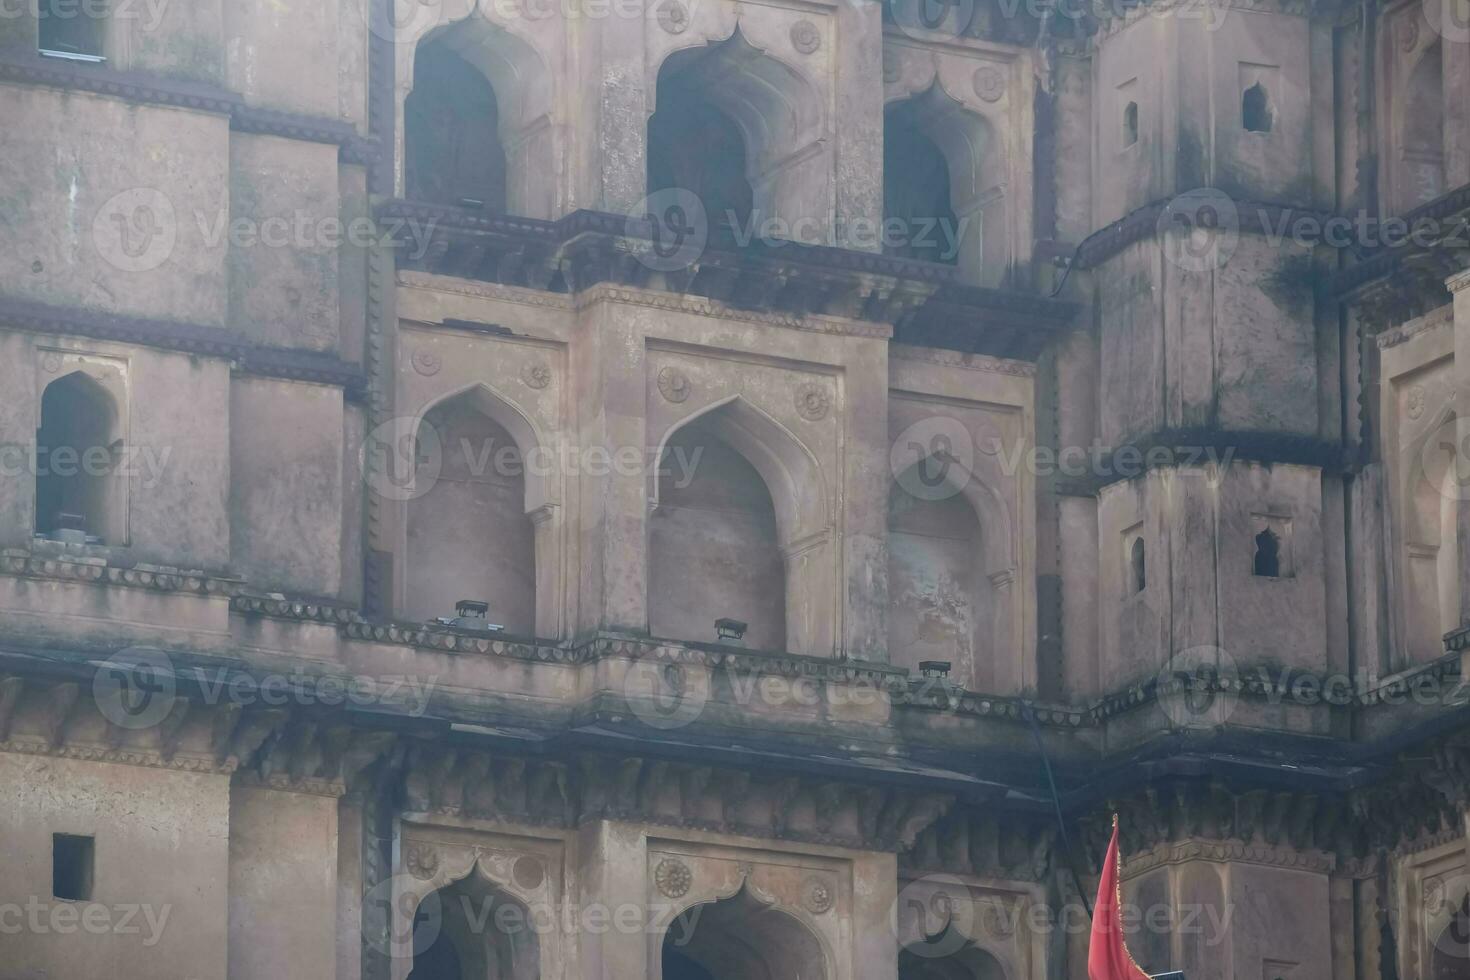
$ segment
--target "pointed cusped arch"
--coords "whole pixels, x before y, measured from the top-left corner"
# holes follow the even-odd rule
[[[703,201],[713,227],[724,222],[727,208],[743,221],[752,210],[761,220],[775,216],[794,219],[825,208],[813,208],[811,201],[826,199],[828,154],[824,151],[825,103],[814,81],[793,65],[752,44],[737,26],[727,38],[700,42],[670,52],[658,66],[651,87],[656,94],[648,130],[648,189],[651,193],[677,186],[691,191]],[[695,141],[690,133],[708,133]]]
[[[991,285],[1002,281],[1012,260],[1009,242],[1008,155],[1002,128],[986,116],[947,93],[936,76],[923,91],[890,93],[885,109],[885,218],[904,220],[911,231],[902,243],[885,245],[902,255],[956,264],[968,281]]]
[[[487,383],[475,382],[443,394],[421,408],[414,417],[413,429],[419,431],[428,417],[453,403],[459,403],[472,408],[492,421],[506,432],[513,441],[519,457],[523,462],[525,486],[524,509],[528,514],[556,502],[552,488],[554,474],[548,465],[549,443],[536,423],[507,397]]]
[[[785,426],[741,396],[733,396],[703,408],[670,427],[657,442],[655,458],[661,462],[649,481],[648,566],[648,629],[656,635],[685,640],[712,640],[716,618],[736,619],[751,624],[745,642],[758,648],[828,656],[834,650],[836,585],[828,480],[814,454]]]
[[[762,894],[745,881],[731,894],[690,904],[674,917],[661,942],[657,979],[662,980],[703,980],[707,977],[725,980],[835,980],[832,952],[820,934],[796,911],[779,907],[773,898]]]
[[[535,39],[523,33],[515,21],[495,22],[493,4],[477,5],[460,0],[460,5],[432,23],[416,24],[405,30],[414,40],[399,45],[400,159],[404,161],[401,193],[412,198],[540,218],[555,218],[557,159],[555,112],[559,79]]]
[[[829,526],[829,505],[825,479],[815,455],[786,427],[742,396],[734,395],[704,407],[671,426],[660,439],[656,458],[663,460],[672,439],[683,429],[697,425],[705,428],[731,446],[754,467],[764,481],[771,495],[783,547],[788,547]],[[651,485],[651,499],[656,509],[660,500],[660,482],[655,478]]]

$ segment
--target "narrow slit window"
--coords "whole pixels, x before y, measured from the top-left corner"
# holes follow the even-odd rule
[[[1258,82],[1244,90],[1242,97],[1242,124],[1244,129],[1251,132],[1268,133],[1273,129],[1273,115],[1268,92],[1262,84]]]
[[[1128,102],[1124,109],[1123,116],[1123,146],[1128,147],[1137,143],[1139,132],[1139,110],[1137,102]]]
[[[1260,577],[1280,578],[1280,540],[1269,527],[1259,532],[1255,538],[1255,549],[1253,565],[1253,575]]]
[[[1129,562],[1131,583],[1131,593],[1136,594],[1142,592],[1146,586],[1146,570],[1145,547],[1142,538],[1136,538],[1131,545]]]
[[[53,873],[52,894],[57,899],[75,901],[87,901],[91,899],[93,886],[94,851],[94,837],[66,834],[53,834]]]

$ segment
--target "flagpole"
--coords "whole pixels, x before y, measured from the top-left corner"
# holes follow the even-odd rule
[[[1031,702],[1022,700],[1022,710],[1029,723],[1033,737],[1041,759],[1052,799],[1064,856],[1071,878],[1090,920],[1093,918],[1093,911],[1084,889],[1075,864],[1056,784],[1037,720]]]

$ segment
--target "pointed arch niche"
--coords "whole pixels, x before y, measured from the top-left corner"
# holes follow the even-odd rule
[[[902,222],[908,230],[900,243],[884,243],[889,254],[957,265],[965,282],[994,286],[1005,279],[1011,259],[1008,235],[1006,155],[1000,133],[988,119],[949,95],[936,80],[926,91],[889,101],[884,116],[884,221]]]
[[[421,622],[453,615],[455,603],[463,598],[488,602],[488,618],[514,636],[558,636],[557,553],[546,444],[530,421],[505,398],[484,384],[476,384],[438,399],[420,414],[413,429],[414,487],[403,507],[402,585],[398,592],[398,617]]]
[[[507,28],[491,22],[484,11],[477,10],[464,19],[426,31],[417,42],[399,45],[399,160],[403,161],[400,192],[410,200],[546,219],[557,217],[558,155],[553,117],[554,79],[545,59],[532,44]]]
[[[1011,641],[1013,560],[1008,545],[1010,523],[1004,503],[974,475],[953,461],[928,456],[891,481],[888,502],[888,643],[890,664],[916,671],[921,660],[951,662],[950,680],[970,690],[1000,693],[1010,678],[1001,665]]]
[[[782,425],[738,395],[709,407],[671,427],[659,445],[660,466],[650,485],[652,508],[648,524],[648,590],[649,628],[652,635],[685,640],[714,641],[714,620],[727,617],[749,623],[746,646],[814,655],[831,655],[834,643],[832,545],[825,481],[813,454]]]
[[[754,214],[757,225],[771,217],[814,220],[825,228],[831,159],[823,139],[823,110],[819,93],[806,76],[751,44],[738,28],[728,38],[673,52],[660,64],[655,85],[655,106],[647,127],[648,193],[679,187],[693,192],[704,205],[712,235],[729,239],[732,225],[741,226]]]

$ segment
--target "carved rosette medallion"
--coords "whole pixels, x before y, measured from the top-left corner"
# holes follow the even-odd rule
[[[512,867],[512,877],[519,886],[528,891],[533,891],[542,886],[546,876],[544,866],[539,859],[527,855],[516,858]]]
[[[790,37],[794,48],[801,54],[810,54],[814,52],[820,47],[821,41],[820,33],[815,24],[808,20],[801,20],[793,25],[790,32]]]
[[[654,878],[658,890],[668,898],[680,898],[687,893],[692,883],[692,872],[688,866],[675,858],[665,858],[659,862],[655,869]]]
[[[665,32],[675,35],[681,34],[689,27],[690,21],[688,10],[680,0],[666,0],[657,10],[657,20],[660,26]]]
[[[1006,89],[1006,81],[1004,73],[998,68],[989,65],[977,68],[973,77],[973,87],[977,96],[987,102],[995,102],[1004,96]]]
[[[657,377],[657,383],[661,394],[667,401],[677,404],[686,401],[691,393],[692,389],[691,383],[685,374],[673,367],[663,367]]]
[[[520,374],[522,382],[532,389],[544,389],[550,384],[552,372],[549,366],[542,362],[534,362],[524,366]]]
[[[1423,385],[1415,384],[1408,389],[1407,395],[1406,412],[1411,419],[1419,419],[1424,413],[1427,395],[1426,390]]]
[[[819,915],[828,912],[833,906],[835,899],[833,889],[829,883],[819,878],[813,877],[807,879],[802,885],[802,904],[809,912]]]
[[[413,876],[422,880],[427,880],[431,878],[437,873],[439,866],[439,857],[436,849],[431,845],[420,843],[411,843],[405,852],[405,865]]]
[[[411,357],[412,366],[417,373],[424,376],[432,376],[438,373],[442,367],[442,360],[439,354],[432,350],[422,348],[414,351]]]
[[[62,356],[59,352],[53,351],[47,351],[42,355],[40,365],[42,370],[48,373],[57,373],[60,369],[63,363]]]
[[[808,382],[799,386],[796,392],[795,403],[799,414],[808,421],[819,421],[827,415],[830,405],[830,396],[826,388],[822,384]]]
[[[1419,30],[1418,19],[1412,15],[1401,18],[1399,28],[1399,40],[1402,51],[1407,53],[1413,51],[1418,44],[1419,36]]]

